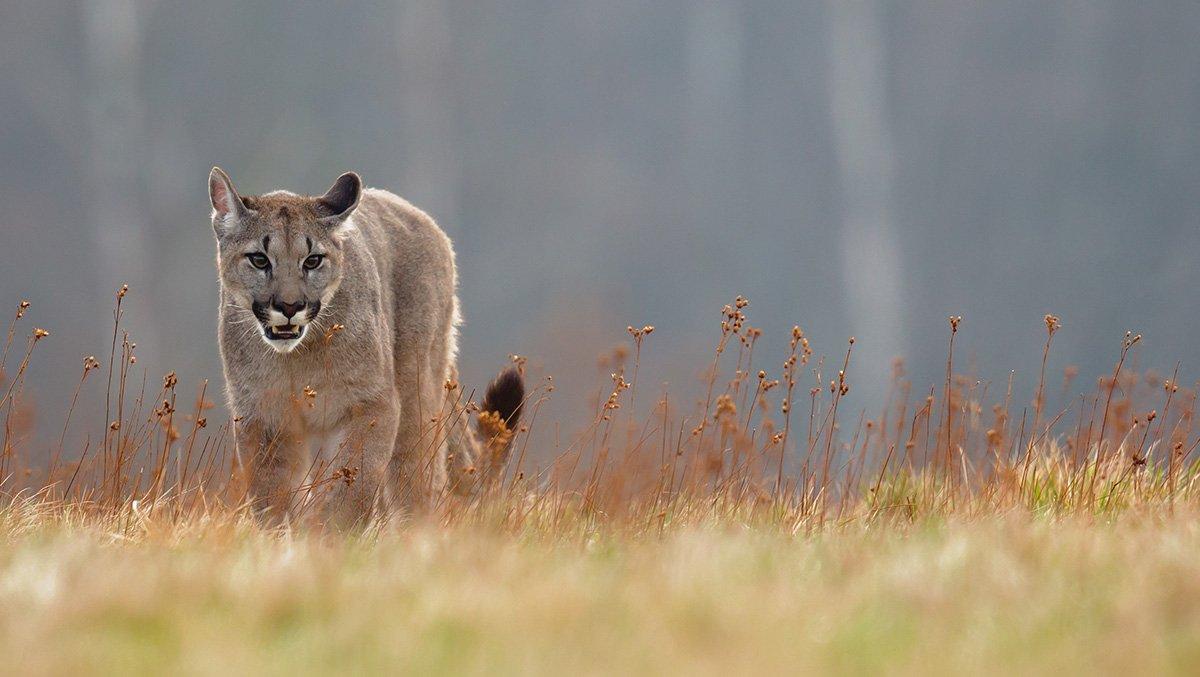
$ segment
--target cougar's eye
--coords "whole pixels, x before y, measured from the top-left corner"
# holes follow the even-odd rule
[[[315,254],[307,257],[303,263],[303,268],[307,270],[313,270],[319,267],[322,263],[325,257],[322,255]]]
[[[258,269],[266,269],[270,267],[270,262],[267,256],[261,253],[248,253],[246,257],[253,266]]]

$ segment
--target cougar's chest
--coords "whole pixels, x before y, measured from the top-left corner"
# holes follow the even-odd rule
[[[335,379],[316,371],[273,368],[265,361],[249,374],[245,374],[234,387],[239,413],[255,413],[259,419],[270,425],[299,433],[322,432],[334,429],[347,413],[345,391]]]
[[[325,465],[336,465],[346,458],[347,450],[344,446],[346,436],[344,430],[336,428],[332,430],[309,432],[305,437],[305,443],[309,459],[318,464]]]

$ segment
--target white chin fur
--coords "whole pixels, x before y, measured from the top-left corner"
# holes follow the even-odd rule
[[[302,341],[306,335],[307,330],[307,326],[303,325],[300,328],[300,333],[298,337],[293,339],[272,339],[268,338],[264,330],[260,330],[260,335],[265,342],[278,353],[284,354],[292,352]]]

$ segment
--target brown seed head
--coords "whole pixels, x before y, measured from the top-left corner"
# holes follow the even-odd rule
[[[1045,314],[1044,319],[1048,331],[1048,335],[1052,336],[1061,326],[1060,320],[1057,316],[1050,314]]]

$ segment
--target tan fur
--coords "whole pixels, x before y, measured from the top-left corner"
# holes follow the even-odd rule
[[[215,168],[210,179],[221,283],[219,336],[230,405],[234,414],[239,457],[249,469],[255,503],[263,512],[281,519],[308,494],[300,489],[307,484],[321,484],[314,492],[330,491],[327,510],[330,519],[343,524],[361,522],[375,510],[398,505],[416,508],[430,505],[447,487],[448,447],[460,464],[468,464],[481,445],[469,425],[431,425],[431,418],[447,415],[445,382],[456,377],[457,276],[452,243],[432,218],[403,199],[385,190],[365,189],[352,197],[346,190],[358,188],[357,176],[345,175],[325,197],[304,197],[278,191],[257,197],[240,198],[223,172]],[[322,304],[293,351],[273,350],[251,306],[285,298]],[[269,275],[247,263],[247,251],[260,249],[266,235],[273,266]],[[300,267],[310,246],[325,253],[321,268],[310,272]],[[332,213],[352,202],[345,214]]]

